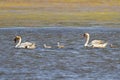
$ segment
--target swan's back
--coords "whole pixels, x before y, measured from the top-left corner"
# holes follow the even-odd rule
[[[94,40],[89,44],[93,47],[100,48],[105,48],[106,47],[108,43],[102,40]]]
[[[104,44],[106,42],[102,40],[94,40],[90,43],[93,44]]]
[[[17,47],[22,48],[27,48],[32,49],[36,48],[36,47],[35,43],[27,42],[23,42],[25,43],[22,43]]]

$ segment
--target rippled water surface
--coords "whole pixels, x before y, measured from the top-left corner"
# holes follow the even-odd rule
[[[9,28],[1,28],[0,31],[0,80],[120,80],[120,29],[118,28]],[[108,47],[104,49],[100,49],[84,48],[83,46],[85,42],[85,40],[82,35],[86,32],[89,32],[91,36],[91,40],[94,39],[101,39],[113,44],[118,47],[112,48]],[[34,42],[37,44],[37,48],[32,50],[26,49],[16,49],[14,48],[15,44],[13,40],[16,35],[18,35],[22,36],[22,42],[27,41]],[[58,41],[66,47],[62,49],[57,49],[56,45]],[[45,42],[47,45],[51,45],[53,47],[50,49],[46,49],[42,46]]]

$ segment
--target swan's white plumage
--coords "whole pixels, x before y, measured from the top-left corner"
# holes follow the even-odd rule
[[[36,47],[35,43],[27,42],[22,43],[22,39],[21,36],[16,36],[14,40],[15,42],[18,41],[17,46],[16,44],[15,48],[25,48],[32,49],[36,48]]]
[[[108,43],[102,40],[94,40],[89,43],[90,36],[89,33],[85,33],[84,36],[85,38],[86,36],[86,44],[85,42],[84,46],[87,47],[100,48],[105,48],[106,47]]]

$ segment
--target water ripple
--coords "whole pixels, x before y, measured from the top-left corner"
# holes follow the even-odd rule
[[[2,45],[0,48],[0,79],[3,80],[8,80],[6,79],[15,80],[120,80],[120,75],[119,77],[120,71],[120,48],[120,30],[116,28],[101,28],[97,27],[89,28],[27,28],[21,27],[23,28],[1,28],[0,31],[1,35],[0,36],[0,45]],[[84,48],[83,46],[85,41],[84,40],[82,36],[84,32],[88,32],[90,33],[92,38],[90,39],[100,39],[107,40],[111,43],[118,46],[116,48],[112,48],[108,47],[104,49],[100,49]],[[33,50],[21,49],[14,49],[15,43],[13,42],[13,38],[17,35],[21,35],[23,39],[23,41],[32,41],[36,43],[37,44],[37,48]],[[61,49],[57,48],[56,46],[58,41],[64,45],[65,45],[65,48]],[[49,49],[45,49],[43,46],[44,42],[45,43],[52,46],[54,48]]]

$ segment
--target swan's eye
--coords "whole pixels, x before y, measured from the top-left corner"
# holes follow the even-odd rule
[[[17,37],[15,38],[14,39],[15,43],[20,39]]]
[[[16,44],[17,40],[17,39],[15,38],[14,40]]]
[[[85,37],[86,37],[86,34],[82,35]]]

